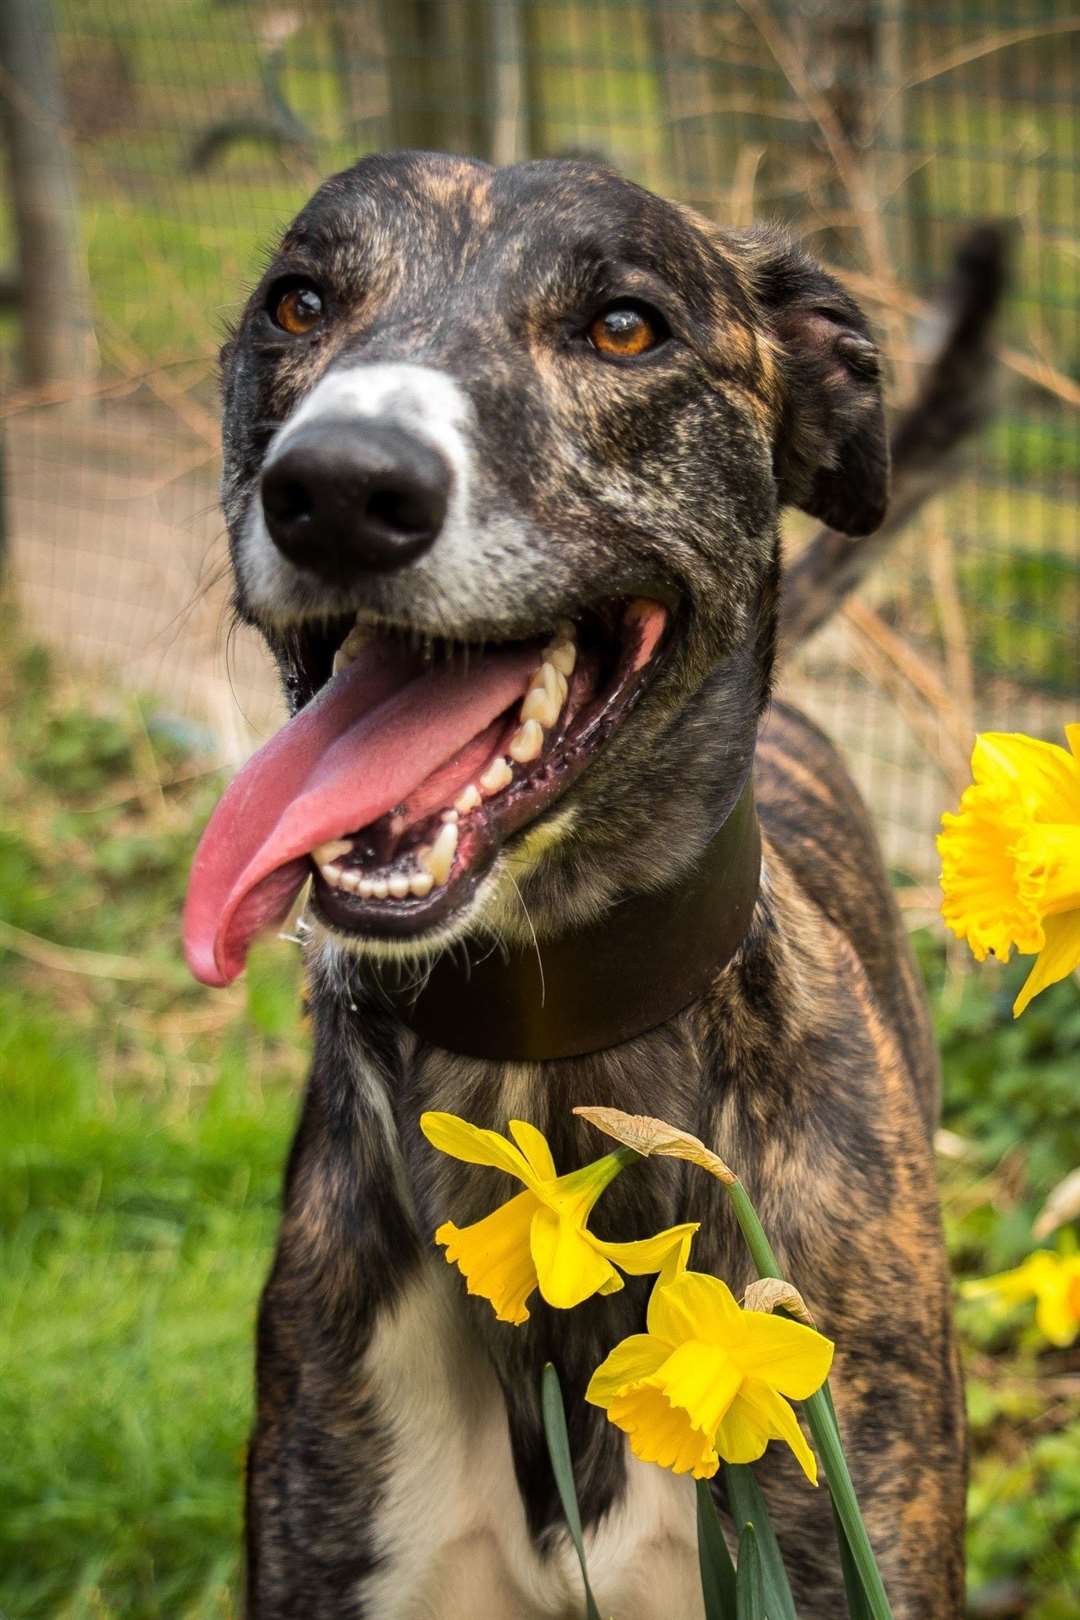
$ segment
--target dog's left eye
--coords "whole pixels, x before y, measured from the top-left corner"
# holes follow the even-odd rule
[[[594,317],[588,328],[588,338],[593,347],[602,354],[617,358],[634,358],[655,348],[670,335],[662,317],[656,312],[636,303],[623,302],[609,306]]]
[[[324,304],[320,290],[310,281],[294,281],[271,289],[267,304],[268,310],[275,325],[291,335],[298,336],[308,334],[323,318]]]

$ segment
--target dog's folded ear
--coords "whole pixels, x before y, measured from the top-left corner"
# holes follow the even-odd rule
[[[781,504],[794,504],[842,533],[868,535],[881,524],[887,507],[889,456],[882,398],[880,357],[863,313],[841,286],[804,253],[778,234],[762,233],[752,236],[753,289],[766,327],[778,348],[783,392],[775,449],[775,466]]]

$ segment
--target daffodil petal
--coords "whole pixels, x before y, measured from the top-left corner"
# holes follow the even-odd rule
[[[1061,746],[1022,734],[996,733],[983,733],[977,738],[972,757],[973,776],[979,782],[1007,780],[1015,783],[1039,820],[1054,822],[1080,822],[1080,762]]]
[[[768,1438],[777,1438],[788,1444],[810,1482],[817,1485],[817,1462],[803,1434],[793,1410],[786,1400],[767,1384],[757,1379],[746,1379],[731,1410],[738,1407],[748,1426],[756,1419]],[[722,1444],[718,1438],[718,1449],[726,1456]]]
[[[757,1311],[742,1311],[742,1318],[745,1336],[735,1353],[738,1361],[748,1376],[762,1380],[790,1399],[806,1399],[820,1388],[828,1374],[834,1354],[834,1344],[814,1329],[784,1317]]]
[[[1036,994],[1050,985],[1063,979],[1080,965],[1080,910],[1047,917],[1044,922],[1045,943],[1013,1006],[1013,1016],[1018,1018]]]
[[[699,1223],[686,1223],[665,1230],[649,1238],[624,1242],[608,1242],[594,1237],[593,1242],[598,1251],[622,1270],[633,1276],[650,1275],[661,1271],[674,1252],[682,1257],[688,1253],[690,1241],[699,1228]]]
[[[693,1234],[687,1232],[680,1241],[669,1250],[658,1275],[658,1284],[663,1285],[669,1284],[686,1271],[690,1255]]]
[[[485,1218],[465,1228],[447,1222],[435,1232],[435,1242],[445,1246],[447,1262],[456,1264],[466,1280],[468,1292],[486,1299],[491,1303],[499,1319],[517,1325],[527,1320],[529,1313],[525,1303],[537,1285],[537,1277],[529,1246],[530,1227],[538,1206],[536,1196],[527,1191],[517,1195]]]
[[[562,1309],[571,1309],[593,1295],[613,1278],[621,1287],[621,1279],[610,1263],[595,1249],[588,1234],[571,1219],[560,1216],[546,1207],[537,1208],[531,1223],[529,1242],[541,1294],[550,1305]]]
[[[523,1152],[496,1132],[478,1127],[449,1113],[429,1111],[420,1115],[420,1127],[429,1142],[441,1152],[465,1162],[496,1168],[515,1177],[535,1191],[537,1179]]]
[[[1080,1332],[1080,1312],[1073,1308],[1071,1296],[1073,1291],[1067,1278],[1063,1276],[1056,1287],[1046,1289],[1039,1295],[1035,1316],[1036,1325],[1047,1341],[1060,1348],[1068,1348]]]
[[[720,1278],[686,1270],[673,1280],[654,1286],[648,1306],[647,1321],[648,1331],[673,1347],[689,1339],[699,1339],[728,1347],[741,1341],[743,1334],[742,1312],[726,1284]]]
[[[742,1399],[741,1392],[732,1402],[717,1428],[714,1438],[714,1444],[719,1455],[725,1462],[742,1464],[755,1461],[762,1456],[770,1438],[769,1429],[757,1409]]]
[[[714,1434],[743,1382],[742,1369],[720,1348],[690,1339],[673,1351],[653,1380],[661,1386],[671,1404],[685,1411],[695,1427],[706,1434]]]
[[[657,1463],[677,1474],[692,1472],[695,1478],[709,1478],[717,1471],[719,1459],[710,1437],[695,1428],[683,1410],[672,1406],[664,1392],[650,1380],[630,1386],[615,1396],[608,1407],[608,1419],[628,1435],[632,1452],[642,1461]]]
[[[962,1286],[964,1297],[975,1298],[995,1296],[1004,1304],[1015,1304],[1037,1295],[1047,1279],[1052,1274],[1056,1258],[1050,1250],[1039,1250],[1030,1255],[1021,1265],[1006,1272],[965,1282]]]
[[[635,1334],[621,1341],[609,1354],[593,1374],[585,1393],[585,1400],[600,1407],[607,1407],[611,1400],[629,1385],[639,1382],[657,1372],[667,1358],[669,1349],[648,1334]]]
[[[542,1133],[529,1122],[511,1119],[508,1126],[510,1134],[521,1150],[534,1174],[541,1180],[556,1180],[558,1173],[548,1144]]]

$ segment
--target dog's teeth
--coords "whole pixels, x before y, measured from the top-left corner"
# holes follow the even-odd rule
[[[551,644],[543,650],[543,658],[545,662],[552,665],[567,679],[572,674],[576,663],[577,650],[575,644],[570,641],[558,641]]]
[[[402,873],[393,873],[388,881],[388,888],[390,896],[396,899],[404,899],[410,892],[410,880],[408,876]]]
[[[340,881],[341,885],[347,892],[358,893],[361,887],[361,879],[359,873],[347,870],[342,872]]]
[[[357,891],[362,899],[370,899],[373,894],[373,884],[370,879],[364,878],[358,884]]]
[[[490,764],[479,779],[479,785],[484,794],[489,797],[494,795],[503,790],[512,780],[512,770],[504,756],[498,756]]]
[[[537,758],[543,750],[544,733],[540,723],[534,718],[530,718],[516,731],[510,741],[508,750],[511,757],[520,764],[526,764]]]
[[[345,639],[335,653],[332,667],[334,675],[356,659],[361,649],[368,639],[368,630],[361,628],[358,624],[354,624]]]
[[[530,680],[530,689],[541,689],[556,700],[560,708],[568,693],[568,680],[553,663],[544,660]]]
[[[433,844],[422,849],[419,854],[419,860],[422,867],[432,878],[434,883],[440,885],[445,884],[449,877],[458,843],[458,830],[455,824],[449,823],[442,826]]]
[[[382,878],[376,878],[371,881],[371,890],[372,898],[379,900],[384,900],[388,897],[389,891],[389,884],[387,880]]]
[[[470,783],[455,800],[453,807],[460,816],[468,815],[481,804],[482,798],[479,790],[475,784]]]
[[[568,683],[564,674],[552,663],[545,661],[534,674],[520,711],[521,722],[535,720],[546,730],[554,726],[568,693]]]
[[[457,824],[459,817],[459,812],[455,807],[442,812],[440,818],[441,822],[445,824]]]
[[[352,840],[339,839],[325,842],[316,846],[311,852],[316,864],[320,866],[329,865],[337,861],[339,857],[352,851],[353,845]]]
[[[523,702],[520,711],[520,719],[523,724],[537,723],[546,730],[554,726],[560,711],[560,706],[542,687],[538,686],[530,690]]]
[[[426,871],[414,872],[409,881],[410,894],[418,898],[424,898],[431,892],[435,881],[431,873]]]
[[[342,868],[334,864],[328,862],[319,864],[319,871],[324,880],[332,887],[340,886],[343,876]]]

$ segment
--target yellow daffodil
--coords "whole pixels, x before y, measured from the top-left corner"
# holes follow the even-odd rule
[[[1070,750],[1020,734],[986,733],[977,737],[972,759],[973,783],[962,794],[958,814],[945,814],[937,846],[942,859],[943,919],[967,943],[979,961],[992,954],[1006,961],[1014,944],[1020,953],[1039,953],[1013,1008],[1018,1017],[1034,995],[1080,966],[1080,723],[1065,727]]]
[[[727,1285],[715,1277],[686,1270],[672,1280],[657,1282],[649,1303],[646,1332],[624,1339],[593,1374],[585,1399],[606,1410],[609,1420],[628,1434],[633,1452],[641,1459],[699,1478],[712,1477],[722,1459],[736,1464],[760,1458],[771,1438],[787,1442],[811,1482],[817,1484],[816,1462],[787,1399],[806,1399],[822,1386],[832,1362],[833,1344],[814,1329],[766,1312],[740,1309]]]
[[[636,1242],[605,1242],[587,1230],[586,1223],[599,1195],[636,1155],[625,1148],[559,1177],[547,1141],[539,1130],[524,1121],[509,1121],[511,1140],[447,1113],[427,1112],[420,1117],[421,1130],[436,1149],[465,1162],[494,1167],[516,1178],[527,1189],[479,1221],[462,1229],[447,1221],[435,1233],[435,1242],[445,1246],[447,1261],[458,1265],[470,1292],[490,1301],[499,1319],[517,1325],[528,1319],[527,1301],[536,1288],[550,1305],[568,1310],[596,1293],[611,1294],[625,1286],[618,1268],[632,1275],[674,1274],[685,1265],[697,1223],[687,1223]]]
[[[1037,1328],[1050,1343],[1063,1348],[1070,1346],[1080,1333],[1080,1254],[1060,1255],[1044,1249],[1031,1254],[1018,1268],[993,1276],[967,1283],[962,1288],[967,1297],[993,1297],[1003,1306],[1010,1306],[1034,1297],[1037,1302],[1035,1317]]]

